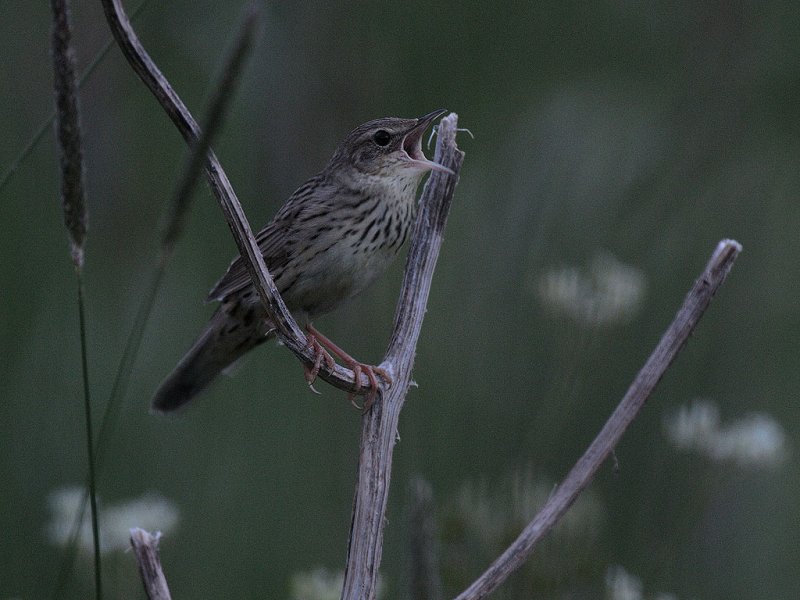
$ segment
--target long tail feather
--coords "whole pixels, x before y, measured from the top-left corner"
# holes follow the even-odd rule
[[[232,317],[224,311],[218,309],[204,331],[174,369],[165,379],[155,393],[151,407],[154,412],[165,413],[172,412],[182,407],[202,391],[216,378],[218,374],[248,351],[268,339],[256,326],[244,327],[241,321]]]

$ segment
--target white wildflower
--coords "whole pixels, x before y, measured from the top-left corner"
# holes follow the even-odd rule
[[[608,568],[605,577],[605,581],[606,593],[608,600],[643,600],[643,588],[641,580],[637,577],[629,573],[621,566],[616,565]]]
[[[744,466],[773,466],[779,464],[786,456],[786,436],[780,424],[771,417],[763,413],[751,413],[733,422],[726,427],[722,426],[718,407],[713,402],[706,400],[698,400],[683,407],[675,414],[665,419],[664,426],[667,437],[679,449],[696,451],[717,462],[732,462]]]
[[[607,600],[679,600],[675,594],[661,592],[650,595],[644,593],[644,586],[640,578],[627,572],[622,566],[615,565],[610,567],[606,571],[605,580],[606,596]]]
[[[101,552],[105,554],[119,550],[125,550],[129,547],[130,529],[137,526],[147,530],[158,530],[162,533],[172,531],[176,526],[180,515],[175,504],[159,495],[150,493],[133,500],[103,507],[99,512],[98,519]],[[84,503],[84,489],[78,486],[69,486],[54,490],[49,494],[48,501],[51,516],[45,530],[52,544],[59,546],[65,546],[69,544],[78,514]],[[90,513],[88,502],[78,529],[77,543],[78,549],[85,553],[93,553],[93,542]]]
[[[575,267],[562,267],[548,271],[537,280],[536,291],[541,301],[550,308],[565,314],[587,327],[628,321],[635,315],[641,304],[644,294],[646,281],[643,272],[635,267],[624,264],[608,253],[601,253],[594,257],[586,271]]]

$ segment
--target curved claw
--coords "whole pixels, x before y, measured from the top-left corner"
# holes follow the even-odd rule
[[[364,407],[363,406],[359,406],[357,402],[356,401],[356,394],[352,393],[350,393],[347,397],[351,405],[356,409],[363,412],[364,411]]]
[[[332,369],[335,365],[335,361],[327,351],[321,345],[313,334],[308,334],[309,349],[315,354],[315,361],[313,367],[309,368],[304,366],[305,376],[307,382],[313,391],[319,394],[317,390],[313,388],[313,384],[317,377],[323,361],[324,360],[328,368]]]

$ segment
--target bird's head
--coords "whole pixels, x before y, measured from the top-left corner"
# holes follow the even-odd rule
[[[420,176],[428,171],[435,170],[452,173],[451,170],[426,158],[422,150],[422,138],[429,125],[447,110],[439,109],[417,119],[383,118],[364,123],[351,132],[339,146],[328,165],[327,170],[354,170],[371,177],[393,177]]]

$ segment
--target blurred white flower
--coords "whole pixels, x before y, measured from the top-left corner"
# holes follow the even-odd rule
[[[626,571],[622,566],[616,565],[607,568],[605,578],[606,596],[607,600],[678,600],[677,596],[671,593],[666,593],[662,592],[651,595],[645,595],[643,591],[643,583],[639,578]]]
[[[343,571],[332,571],[321,566],[310,571],[297,573],[292,576],[291,585],[291,600],[339,600],[344,581]],[[384,591],[384,585],[379,574],[376,596],[381,599]]]
[[[646,280],[643,272],[635,267],[623,264],[610,254],[602,253],[594,257],[586,270],[573,267],[563,267],[551,270],[540,276],[536,284],[536,292],[542,303],[552,309],[565,314],[582,324],[588,326],[597,326],[628,321],[635,315],[641,304],[644,295]]]
[[[697,451],[715,461],[722,462],[733,462],[742,466],[773,466],[782,462],[787,453],[786,436],[780,424],[768,415],[761,413],[751,413],[733,422],[727,427],[722,426],[718,406],[709,400],[696,400],[665,419],[664,427],[667,438],[679,449]]]
[[[629,573],[622,567],[615,565],[608,568],[605,575],[605,579],[606,595],[609,600],[643,600],[643,588],[641,580],[637,577]]]
[[[179,511],[174,503],[157,494],[150,493],[133,500],[101,508],[98,515],[101,554],[129,548],[130,528],[139,527],[148,530],[158,530],[162,533],[172,531],[178,523]],[[69,486],[57,489],[49,494],[48,503],[51,515],[46,528],[47,535],[52,544],[65,547],[69,543],[76,520],[83,503],[85,490],[78,486]],[[85,553],[93,553],[93,544],[90,514],[88,504],[79,527],[77,542],[78,550]]]

